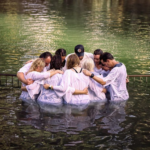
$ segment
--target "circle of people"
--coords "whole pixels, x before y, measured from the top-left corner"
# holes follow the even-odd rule
[[[74,49],[74,53],[66,55],[66,50],[61,48],[56,51],[54,56],[49,52],[45,52],[40,55],[36,60],[31,60],[24,65],[17,73],[18,79],[22,82],[20,99],[25,102],[29,103],[37,101],[36,102],[41,105],[54,104],[64,104],[83,105],[88,104],[91,102],[114,101],[123,100],[128,100],[129,96],[126,85],[127,73],[126,68],[124,64],[115,60],[112,54],[107,52],[104,52],[100,49],[96,49],[93,54],[84,51],[84,45],[77,45]]]

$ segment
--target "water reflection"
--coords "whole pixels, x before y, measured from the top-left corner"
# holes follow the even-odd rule
[[[126,100],[125,102],[123,101],[124,102],[120,102],[102,103],[93,104],[83,109],[83,108],[75,106],[68,106],[70,105],[62,106],[56,106],[50,105],[46,108],[40,108],[37,104],[33,104],[24,106],[22,112],[18,112],[17,116],[21,123],[34,126],[36,128],[52,132],[64,132],[68,134],[79,134],[79,131],[82,131],[87,128],[96,126],[100,126],[101,129],[105,129],[109,133],[113,134],[117,134],[125,128],[120,127],[120,123],[126,120],[125,119],[126,114],[124,109],[126,104]]]

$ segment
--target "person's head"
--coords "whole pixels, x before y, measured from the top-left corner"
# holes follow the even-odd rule
[[[60,69],[65,66],[65,61],[66,63],[65,59],[66,55],[66,50],[65,50],[61,48],[59,49],[57,49],[54,56],[52,58],[50,65],[50,69]]]
[[[45,52],[43,53],[38,57],[41,58],[44,60],[45,64],[45,66],[48,66],[50,63],[52,58],[52,54],[49,52]]]
[[[77,55],[76,54],[72,54],[68,57],[67,62],[67,69],[71,69],[72,68],[79,65],[80,63],[80,61]]]
[[[102,69],[103,70],[107,71],[111,69],[100,62],[100,65]]]
[[[50,69],[62,69],[60,68],[64,67],[64,61],[63,63],[60,55],[54,55],[52,58],[50,65]]]
[[[29,72],[33,71],[42,72],[45,66],[45,62],[42,58],[38,58],[34,61],[33,62],[29,70]]]
[[[74,49],[75,54],[78,56],[79,60],[82,60],[84,56],[84,49],[83,45],[76,45]]]
[[[64,63],[66,56],[66,50],[62,48],[58,49],[57,49],[55,53],[55,55],[60,56],[61,56],[62,63],[63,61]]]
[[[94,63],[97,65],[99,65],[100,61],[100,57],[103,53],[104,52],[100,49],[96,49],[94,52]]]
[[[102,64],[106,66],[107,67],[111,68],[114,67],[113,61],[114,59],[114,57],[112,56],[113,55],[107,52],[106,52],[102,54],[100,58]]]
[[[85,69],[90,70],[88,71],[93,71],[94,67],[94,62],[92,58],[87,58],[84,62],[82,67]]]

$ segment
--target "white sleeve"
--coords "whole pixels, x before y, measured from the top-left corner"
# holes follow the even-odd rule
[[[109,85],[117,78],[118,74],[118,67],[116,67],[112,69],[106,77],[103,77],[103,79],[106,83],[105,86]]]
[[[34,95],[39,94],[40,90],[40,84],[39,84],[35,82],[34,83],[26,86],[26,88],[28,92],[29,96],[30,94],[31,99],[34,99]]]
[[[67,103],[71,103],[70,102],[72,98],[73,93],[75,92],[75,88],[71,87],[68,87],[64,96],[63,97]]]
[[[50,72],[41,72],[43,73],[37,72],[33,72],[32,76],[32,80],[40,80],[45,79],[49,77],[50,77]]]
[[[68,69],[66,72],[65,70],[64,76],[63,74],[62,80],[59,86],[53,86],[53,88],[56,94],[60,97],[61,97],[66,94],[66,92],[70,84],[70,80],[69,82],[70,78],[70,72]]]
[[[20,72],[24,73],[28,72],[32,64],[32,63],[32,62],[25,65],[21,68],[20,69],[18,72]]]
[[[103,88],[102,86],[98,86],[95,81],[91,80],[93,79],[88,79],[90,80],[89,83],[89,87],[97,96],[102,92]]]

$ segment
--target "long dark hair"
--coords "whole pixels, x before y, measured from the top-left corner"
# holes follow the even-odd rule
[[[66,50],[61,48],[57,50],[56,50],[55,54],[52,58],[50,65],[50,69],[60,69],[65,66],[65,59],[62,63],[62,59],[61,56],[66,56]]]

